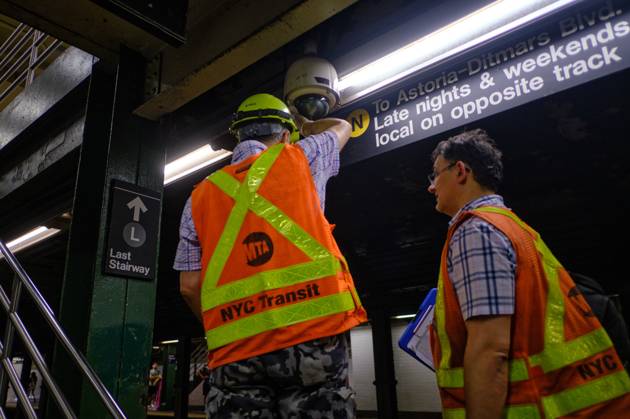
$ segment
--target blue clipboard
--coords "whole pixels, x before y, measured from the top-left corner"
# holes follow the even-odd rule
[[[433,321],[433,315],[437,291],[437,288],[432,288],[425,298],[412,322],[408,325],[398,341],[399,347],[410,355],[433,371],[435,371],[431,350],[429,328]]]

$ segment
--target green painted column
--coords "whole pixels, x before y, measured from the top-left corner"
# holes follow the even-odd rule
[[[73,214],[59,314],[63,326],[130,418],[144,418],[147,410],[143,403],[147,390],[147,376],[150,361],[155,307],[156,279],[151,281],[105,275],[102,269],[106,240],[111,181],[116,179],[147,188],[162,194],[163,185],[164,147],[160,140],[157,123],[144,120],[132,114],[133,109],[141,103],[145,76],[145,62],[138,54],[122,49],[119,64],[114,66],[101,62],[94,64],[90,85],[73,208]],[[55,347],[53,359],[53,372],[80,418],[106,418],[110,417],[87,381],[81,378],[61,347]],[[58,417],[51,399],[47,417]],[[157,260],[151,268],[157,274]]]

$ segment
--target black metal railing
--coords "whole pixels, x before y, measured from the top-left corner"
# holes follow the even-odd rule
[[[115,418],[126,418],[123,412],[85,358],[72,344],[64,332],[51,309],[31,279],[2,240],[0,240],[0,254],[2,254],[14,273],[12,284],[11,298],[0,286],[0,305],[7,315],[7,320],[4,336],[0,344],[0,419],[7,418],[2,404],[6,399],[8,381],[10,383],[19,401],[20,408],[27,418],[37,418],[36,412],[30,402],[26,391],[20,380],[19,376],[12,363],[10,358],[16,331],[19,335],[29,355],[39,371],[48,391],[65,417],[70,418],[77,417],[53,377],[41,353],[17,312],[23,287],[33,301],[54,334],[75,364],[94,389],[108,411]]]
[[[208,361],[208,355],[207,344],[204,338],[199,339],[193,339],[191,343],[195,346],[191,353],[190,360],[189,381],[195,383],[198,376],[199,370],[206,366]],[[194,388],[189,389],[192,391]]]

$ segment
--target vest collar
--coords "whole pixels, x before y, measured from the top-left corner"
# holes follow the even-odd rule
[[[259,141],[255,140],[246,140],[239,143],[233,150],[232,159],[231,163],[234,164],[246,159],[251,156],[262,152],[266,150],[267,146],[263,143]]]
[[[449,222],[449,227],[456,223],[462,214],[462,213],[484,206],[505,207],[504,200],[500,195],[496,194],[490,194],[475,199],[469,202],[462,207],[452,218]]]

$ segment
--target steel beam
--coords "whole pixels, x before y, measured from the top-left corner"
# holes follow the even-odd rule
[[[174,111],[279,48],[356,2],[358,0],[306,0],[290,10],[266,26],[256,31],[240,42],[223,50],[204,65],[189,73],[185,71],[181,79],[144,103],[134,111],[138,115],[153,120],[158,120],[161,116]],[[225,19],[225,25],[236,25],[234,19]],[[169,52],[165,52],[164,62],[168,62]],[[186,59],[197,60],[196,55],[191,55]],[[206,37],[203,42],[210,43]],[[180,55],[179,60],[184,61]]]
[[[92,54],[109,61],[117,62],[121,44],[141,53],[147,57],[151,57],[164,47],[166,43],[129,22],[91,1],[81,0],[57,0],[53,1],[27,0],[0,0],[0,12],[17,20],[42,31]]]
[[[373,348],[374,354],[375,380],[377,399],[378,419],[397,419],[398,415],[395,370],[393,358],[391,331],[390,313],[387,308],[370,310],[370,320],[372,327]]]
[[[41,144],[33,152],[29,153],[18,161],[4,173],[0,173],[0,199],[10,194],[47,170],[81,145],[84,120],[81,118],[72,123],[69,127],[57,134],[47,138],[43,137]]]
[[[80,86],[83,81],[89,77],[93,60],[92,56],[76,48],[69,48],[59,57],[25,90],[0,113],[0,153],[6,153],[9,146],[14,147],[19,141],[14,140],[30,135],[30,131],[37,125],[41,125],[45,115],[56,108],[64,98]]]
[[[190,381],[191,345],[191,340],[190,336],[180,336],[178,340],[176,352],[177,364],[177,371],[175,381],[175,406],[174,413],[176,419],[183,419],[188,418],[190,388]]]

